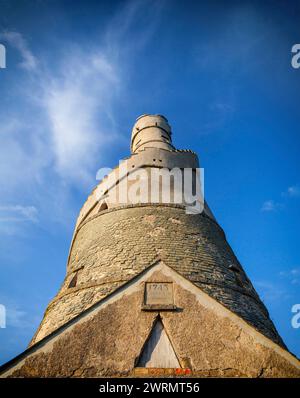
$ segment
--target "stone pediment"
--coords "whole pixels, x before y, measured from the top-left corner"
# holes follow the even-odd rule
[[[173,269],[159,261],[103,299],[5,365],[1,367],[1,377],[84,377],[168,375],[221,376],[256,377],[300,377],[300,361],[286,350],[269,339]],[[160,354],[161,350],[170,357],[163,367]],[[162,306],[158,308],[145,308],[146,303]],[[171,303],[174,308],[168,308]],[[157,369],[156,364],[161,364]]]

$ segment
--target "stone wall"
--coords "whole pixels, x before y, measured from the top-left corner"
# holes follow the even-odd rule
[[[39,329],[31,344],[44,337],[117,288],[156,262],[161,260],[198,286],[221,303],[244,319],[258,330],[279,344],[283,344],[265,308],[227,242],[223,232],[216,222],[204,215],[187,215],[181,206],[167,205],[142,205],[105,211],[90,218],[81,225],[76,233],[70,254],[66,278],[58,294],[49,305]],[[69,288],[69,284],[77,273],[77,286]]]
[[[182,369],[189,369],[188,376],[207,377],[300,377],[300,363],[294,356],[258,332],[237,316],[168,267],[158,264],[139,276],[105,300],[97,304],[89,311],[80,315],[76,320],[37,344],[19,358],[0,370],[0,377],[116,377],[160,375],[170,375],[170,369],[155,369],[138,367],[140,355],[156,320],[159,315]],[[144,287],[147,282],[164,282],[173,283],[174,297],[177,310],[169,311],[145,311],[141,308],[144,301]],[[173,374],[182,374],[173,369]]]
[[[125,205],[125,203],[116,203],[116,201],[112,202],[109,195],[113,196],[113,192],[117,187],[120,180],[125,176],[127,176],[127,172],[131,174],[140,169],[162,168],[170,170],[174,168],[178,168],[182,169],[186,168],[190,168],[194,169],[199,168],[199,162],[197,154],[189,150],[168,150],[156,148],[147,148],[138,153],[134,153],[129,157],[122,160],[121,165],[116,167],[110,172],[106,178],[103,178],[90,194],[80,210],[76,224],[75,230],[88,217],[94,214],[99,207],[100,198],[102,193],[104,197],[109,201],[111,207],[115,207],[119,205]],[[129,186],[132,182],[128,181]]]

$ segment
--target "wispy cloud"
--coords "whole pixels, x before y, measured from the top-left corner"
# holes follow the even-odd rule
[[[254,281],[254,285],[262,299],[267,302],[276,302],[287,299],[290,297],[287,291],[283,288],[274,283],[272,283],[268,281]]]
[[[19,222],[28,221],[36,223],[38,220],[38,210],[33,206],[11,205],[7,206],[0,206],[0,222]]]
[[[282,204],[280,203],[278,203],[273,200],[268,200],[264,202],[261,208],[261,211],[264,212],[274,212],[280,210],[282,208]]]
[[[0,39],[5,41],[13,47],[20,53],[22,60],[20,64],[19,65],[26,70],[31,71],[35,70],[37,67],[37,60],[29,48],[29,47],[26,41],[20,33],[16,31],[5,31],[1,33],[0,34]]]
[[[49,121],[50,129],[50,137],[56,170],[62,177],[73,181],[88,181],[93,174],[91,170],[96,156],[101,157],[113,139],[117,139],[117,133],[112,129],[113,121],[112,111],[113,101],[121,85],[121,70],[114,60],[109,59],[103,51],[83,52],[79,49],[73,49],[66,55],[59,74],[55,76],[51,75],[42,83],[42,103]],[[79,58],[82,65],[77,69]]]
[[[47,221],[68,219],[72,204],[70,193],[73,187],[82,190],[95,184],[95,172],[99,166],[96,161],[103,162],[109,151],[108,145],[117,137],[114,118],[112,110],[115,98],[121,85],[121,69],[116,61],[105,54],[105,49],[95,47],[85,51],[77,46],[70,44],[54,71],[50,69],[42,62],[30,63],[35,69],[35,74],[24,74],[22,83],[15,94],[22,99],[21,106],[15,106],[0,112],[1,121],[0,130],[1,143],[0,150],[0,193],[7,203],[29,200],[34,204],[30,210],[27,206],[3,206],[0,210],[1,232],[12,236],[20,227],[16,227],[16,222],[33,220],[37,215],[34,209],[39,207],[42,215],[48,212]],[[27,48],[25,39],[19,34],[14,36]],[[29,72],[29,60],[38,59],[27,57],[27,71]],[[79,68],[79,60],[83,60]],[[58,216],[64,213],[64,217]]]
[[[261,208],[262,213],[263,212],[276,212],[276,211],[284,209],[287,204],[287,201],[282,201],[278,202],[272,199],[269,199],[264,202]],[[282,198],[286,199],[295,198],[300,198],[300,189],[298,185],[293,185],[288,187],[285,191],[281,193]]]
[[[289,187],[288,188],[285,192],[282,193],[282,196],[290,198],[300,198],[300,187],[298,185],[294,185]]]
[[[300,267],[296,267],[286,271],[282,271],[278,274],[282,277],[286,279],[293,285],[300,285]]]
[[[17,303],[13,300],[6,298],[1,301],[5,307],[6,311],[6,328],[16,328],[25,331],[25,329],[32,329],[32,325],[38,323],[39,317],[35,314],[28,313],[21,305]]]
[[[107,165],[113,152],[123,144],[123,132],[119,127],[119,110],[125,99],[138,50],[144,47],[154,32],[161,9],[160,2],[125,2],[96,39],[84,46],[77,42],[61,42],[61,48],[54,48],[60,55],[56,60],[55,67],[44,58],[53,56],[51,51],[34,53],[26,39],[20,32],[13,31],[1,33],[1,38],[18,50],[22,58],[21,66],[24,70],[22,77],[22,83],[10,88],[10,96],[15,95],[19,103],[0,112],[1,123],[0,128],[1,143],[0,150],[0,193],[7,203],[23,203],[30,200],[33,206],[39,209],[39,218],[47,217],[47,221],[68,219],[67,213],[73,217],[78,208],[72,210],[72,189],[83,191],[96,184],[95,173],[99,167]],[[145,15],[148,8],[153,12],[153,17],[145,29],[135,25],[136,20]],[[21,217],[21,213],[14,212],[2,217],[9,219]],[[133,28],[136,40],[132,41],[131,32]]]

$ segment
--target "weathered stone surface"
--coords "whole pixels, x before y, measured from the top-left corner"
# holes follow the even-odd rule
[[[276,342],[283,344],[265,308],[226,240],[224,233],[215,221],[204,215],[187,215],[181,206],[160,205],[143,205],[102,212],[89,219],[78,229],[71,250],[66,278],[59,293],[49,305],[42,323],[33,341],[36,342],[99,300],[112,292],[118,287],[138,274],[156,261],[161,260],[187,278]],[[77,269],[79,269],[76,288],[69,288],[69,284]],[[238,271],[232,269],[233,264]]]
[[[123,183],[130,188],[136,183],[131,177],[143,168],[143,180],[158,194],[171,187],[159,173],[176,168],[180,170],[188,168],[194,177],[198,177],[199,160],[196,154],[187,150],[175,150],[171,138],[171,129],[166,119],[159,115],[145,115],[138,119],[132,131],[131,155],[105,177],[88,197],[78,216],[69,254],[66,277],[57,295],[49,304],[39,328],[31,342],[32,349],[14,364],[10,374],[14,376],[61,376],[65,377],[151,375],[162,370],[133,368],[159,312],[165,329],[171,337],[170,346],[164,338],[162,345],[169,353],[173,345],[182,367],[178,370],[164,368],[162,375],[178,375],[187,374],[191,371],[197,376],[244,376],[259,377],[294,376],[299,374],[299,363],[288,353],[269,316],[268,312],[230,247],[223,232],[206,203],[199,197],[195,203],[205,205],[202,214],[187,214],[187,205],[191,211],[189,196],[176,203],[175,198],[183,188],[172,181],[173,192],[171,202],[157,194],[157,199],[133,202],[124,204],[122,199],[114,200],[116,193],[122,191]],[[148,274],[148,282],[174,282],[172,289],[159,297],[144,291],[144,282],[132,291],[133,280],[141,280]],[[163,263],[167,274],[149,275],[150,269],[155,269]],[[150,185],[148,177],[153,174],[155,178]],[[190,183],[195,189],[197,178]],[[160,353],[156,352],[154,358],[161,358]],[[190,179],[185,176],[180,182],[185,182]]]
[[[150,282],[145,285],[145,296],[144,301],[146,305],[154,305],[158,304],[163,305],[163,304],[167,305],[171,305],[174,304],[173,289],[173,285],[172,283],[160,282],[156,282],[154,283]]]
[[[2,369],[1,377],[80,377],[178,375],[206,377],[300,377],[300,363],[295,357],[250,326],[239,317],[214,300],[200,289],[168,267],[158,264],[119,290],[68,325],[32,347],[24,357]],[[134,368],[157,316],[159,316],[171,342],[182,369],[152,369]],[[145,282],[173,282],[174,286],[175,304],[180,309],[176,312],[142,312],[141,308],[144,298],[144,286]]]

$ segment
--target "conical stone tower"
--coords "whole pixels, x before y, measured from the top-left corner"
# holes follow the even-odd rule
[[[155,373],[160,375],[189,374],[204,376],[300,376],[300,362],[288,352],[265,307],[228,243],[224,233],[201,195],[192,195],[197,189],[199,163],[197,155],[189,150],[178,150],[173,147],[170,124],[162,115],[143,115],[137,119],[132,131],[131,154],[103,178],[82,207],[75,228],[68,259],[66,277],[56,297],[50,302],[28,351],[5,367],[2,374],[18,376],[123,376]],[[169,186],[164,178],[166,171],[173,173]],[[182,172],[179,185],[175,183],[175,171]],[[191,192],[185,196],[186,180],[192,187]],[[162,195],[171,190],[171,195]]]

